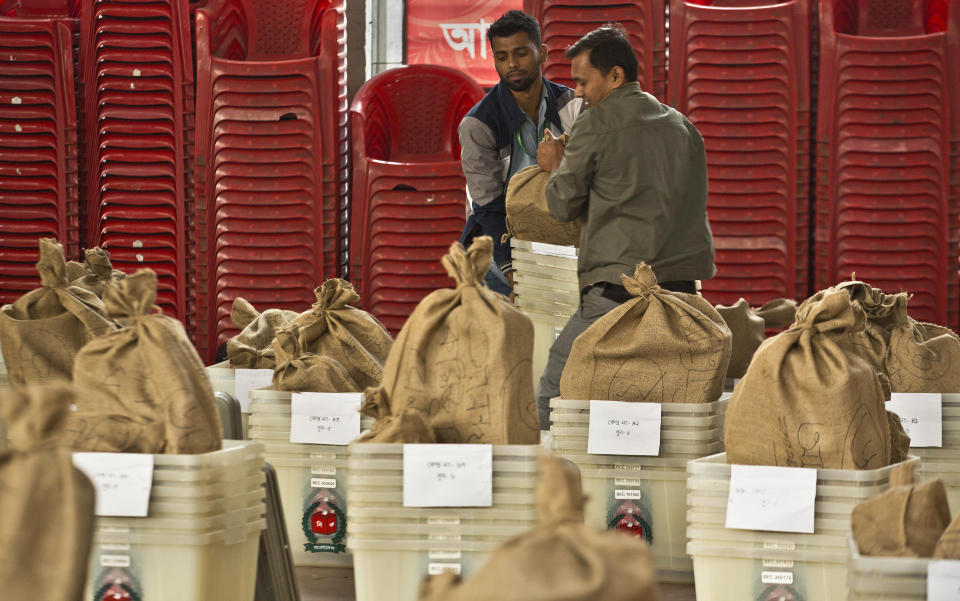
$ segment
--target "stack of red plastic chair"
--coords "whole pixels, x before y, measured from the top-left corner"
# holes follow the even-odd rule
[[[0,90],[0,303],[11,303],[25,292],[41,286],[35,266],[38,257],[38,238],[55,238],[62,243],[68,257],[77,257],[79,250],[78,174],[73,60],[70,24],[65,20],[52,18],[17,18],[26,15],[16,6],[1,6],[0,12]]]
[[[672,0],[670,16],[670,60],[669,103],[687,116],[704,136],[709,178],[708,215],[715,240],[717,277],[703,282],[703,292],[711,302],[729,304],[743,297],[755,305],[780,297],[803,299],[809,294],[809,158],[810,150],[809,109],[810,5],[800,0],[776,3],[759,0],[718,0],[709,5]]]
[[[960,170],[956,154],[960,131],[960,4],[953,2],[948,16],[947,0],[825,0],[820,3],[821,58],[817,161],[817,286],[822,287],[853,276],[888,292],[904,290],[914,294],[908,307],[914,318],[957,327],[960,296],[958,281],[958,225]]]
[[[158,273],[158,305],[170,315],[184,320],[187,306],[186,249],[186,170],[189,164],[189,150],[186,145],[193,100],[193,77],[186,1],[160,0],[153,2],[121,2],[117,0],[84,0],[81,13],[80,62],[82,70],[80,80],[84,128],[85,192],[88,244],[107,248],[115,268],[131,273],[143,267]]]
[[[365,83],[356,94],[350,110],[353,162],[350,253],[350,279],[359,290],[363,307],[375,315],[391,333],[396,334],[420,300],[432,290],[453,285],[439,261],[461,234],[465,220],[465,182],[459,160],[460,148],[456,129],[465,113],[483,97],[483,91],[470,77],[449,68],[429,65],[413,65],[387,70]]]
[[[345,204],[346,148],[343,126],[346,108],[344,2],[271,2],[267,0],[224,0],[196,11],[198,93],[196,193],[197,199],[196,224],[199,253],[196,269],[197,295],[197,343],[202,356],[210,360],[217,346],[236,333],[229,317],[233,301],[240,295],[261,308],[273,307],[303,311],[315,300],[313,289],[326,278],[340,275],[340,214]]]
[[[543,43],[549,48],[544,70],[545,78],[574,88],[570,73],[570,61],[564,54],[566,49],[587,33],[610,22],[619,22],[628,33],[639,62],[638,81],[643,89],[663,101],[666,95],[666,13],[664,0],[524,0],[524,10],[539,20]]]

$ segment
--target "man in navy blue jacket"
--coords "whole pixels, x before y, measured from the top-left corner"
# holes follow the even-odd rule
[[[540,29],[536,19],[518,10],[511,10],[500,17],[487,32],[500,82],[463,118],[458,130],[462,150],[461,159],[467,185],[467,223],[460,241],[466,245],[477,235],[490,235],[494,242],[493,261],[485,279],[490,289],[509,295],[512,287],[512,265],[509,243],[501,240],[506,231],[505,195],[509,179],[520,169],[537,163],[537,147],[545,129],[549,129],[556,136],[569,131],[580,112],[582,103],[568,87],[546,80],[541,73],[548,49],[541,42]]]

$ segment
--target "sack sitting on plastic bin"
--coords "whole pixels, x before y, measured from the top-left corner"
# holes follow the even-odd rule
[[[907,317],[905,321],[891,328],[889,332],[889,347],[885,356],[884,368],[889,379],[892,392],[933,393],[960,393],[960,338],[951,330],[943,326],[919,322]]]
[[[390,335],[378,320],[368,313],[349,305],[359,300],[359,296],[349,282],[341,279],[330,279],[315,290],[317,301],[311,308],[288,323],[287,327],[298,332],[299,353],[310,353],[332,359],[344,367],[359,389],[380,384],[383,373],[383,364],[387,357],[393,342]]]
[[[579,243],[581,224],[579,219],[569,222],[560,222],[553,216],[548,207],[545,196],[545,188],[551,174],[534,164],[520,170],[510,178],[505,196],[506,224],[509,235],[521,240],[576,247]],[[563,134],[559,140],[565,146],[570,136]]]
[[[750,307],[747,301],[741,298],[732,306],[716,305],[716,309],[730,330],[732,337],[732,351],[726,378],[739,378],[743,376],[756,350],[766,337],[766,329],[778,329],[786,326],[794,319],[796,312],[796,303],[789,299],[779,299],[771,301],[756,309]]]
[[[537,489],[538,524],[531,530],[506,541],[495,550],[480,571],[467,580],[448,572],[423,580],[420,591],[419,601],[654,601],[658,599],[656,576],[651,554],[646,544],[634,537],[611,531],[594,531],[583,524],[583,499],[579,470],[568,460],[546,455],[540,461],[541,473]]]
[[[39,244],[40,257],[37,266],[43,287],[27,293],[11,304],[5,305],[0,310],[0,345],[11,385],[19,386],[55,379],[69,380],[72,374],[75,355],[89,340],[116,329],[116,324],[106,317],[101,299],[87,289],[71,284],[67,275],[76,275],[76,269],[69,269],[61,246],[53,239],[40,239]]]
[[[304,350],[301,344],[303,337],[297,326],[288,325],[279,330],[273,344],[276,363],[272,383],[275,390],[310,392],[359,392],[361,389],[351,376],[346,368],[334,358],[315,354]]]
[[[83,274],[73,280],[73,285],[83,288],[93,293],[98,297],[102,297],[107,285],[125,278],[126,274],[121,271],[113,269],[108,252],[99,247],[84,250]]]
[[[455,242],[441,262],[457,284],[457,289],[437,289],[421,301],[403,327],[387,359],[382,386],[365,390],[362,413],[376,419],[371,431],[363,440],[379,442],[391,418],[411,409],[420,412],[440,443],[538,444],[539,428],[532,378],[533,327],[531,321],[505,297],[488,289],[482,282],[492,257],[492,239],[478,236],[468,250]]]
[[[277,330],[297,317],[297,312],[279,309],[268,309],[260,313],[245,299],[239,297],[232,302],[231,322],[242,331],[232,338],[228,339],[226,345],[230,366],[234,368],[265,369],[274,369],[276,365],[273,344]]]
[[[718,400],[722,393],[732,349],[731,333],[715,308],[699,295],[667,291],[659,287],[652,268],[645,264],[639,264],[633,277],[621,276],[623,284],[634,297],[600,318],[575,340],[560,380],[560,393],[563,398],[668,403],[706,403]]]
[[[36,385],[0,393],[0,403],[8,426],[10,446],[0,449],[0,552],[0,597],[11,600],[76,601],[82,598],[93,537],[95,497],[94,487],[84,474],[74,467],[71,452],[62,439],[65,420],[75,396],[67,383]]]
[[[143,270],[108,286],[103,299],[108,315],[127,327],[89,342],[77,356],[74,368],[77,410],[68,421],[69,436],[74,450],[89,451],[184,454],[212,452],[221,448],[221,427],[212,389],[201,360],[180,322],[162,314],[156,305],[157,277],[153,271]]]
[[[725,443],[728,463],[826,469],[874,469],[889,465],[891,457],[891,433],[879,376],[872,365],[853,351],[848,337],[864,328],[865,322],[864,310],[843,290],[827,290],[819,302],[803,305],[790,329],[765,341],[757,351],[747,371],[730,399],[725,418]]]

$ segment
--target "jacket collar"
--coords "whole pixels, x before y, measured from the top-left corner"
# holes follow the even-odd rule
[[[609,93],[601,102],[601,103],[610,98],[614,98],[634,94],[638,94],[642,93],[642,89],[640,86],[639,82],[630,82],[622,85]]]
[[[501,148],[511,143],[513,135],[521,126],[528,117],[519,106],[506,85],[501,81],[495,86],[493,91],[498,100],[497,104],[500,112],[499,126],[495,132],[497,148]],[[560,127],[561,123],[558,108],[558,95],[560,86],[542,77],[544,89],[546,93],[546,107],[545,122]]]

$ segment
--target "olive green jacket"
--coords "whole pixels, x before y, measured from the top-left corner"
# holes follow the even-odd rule
[[[620,87],[579,117],[575,123],[560,166],[552,173],[546,188],[546,199],[550,210],[559,221],[582,220],[578,267],[580,289],[602,281],[620,284],[620,274],[632,274],[637,264],[644,262],[651,266],[659,281],[704,280],[715,276],[714,244],[706,213],[707,189],[707,172],[703,139],[694,126],[679,112],[659,102],[634,82]]]

